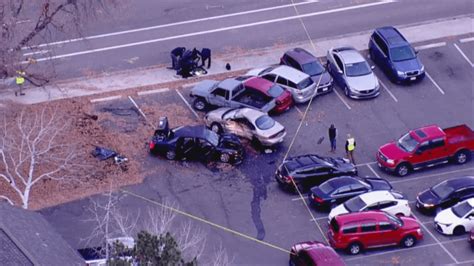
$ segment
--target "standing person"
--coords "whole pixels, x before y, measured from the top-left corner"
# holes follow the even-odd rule
[[[337,130],[334,125],[335,124],[331,124],[331,125],[328,131],[329,139],[330,140],[331,152],[335,152],[336,148],[336,144]]]
[[[347,138],[345,146],[346,152],[349,160],[354,164],[355,164],[354,156],[353,152],[354,152],[356,146],[356,142],[354,138],[350,135],[352,134],[347,134]]]
[[[207,48],[203,48],[201,52],[201,58],[202,62],[201,66],[204,66],[207,60],[207,68],[209,69],[211,66],[211,49]]]
[[[18,85],[19,89],[19,94],[21,96],[26,94],[24,93],[23,92],[23,85],[25,81],[25,72],[21,71],[17,71],[17,75],[15,81],[16,79],[16,84]],[[15,92],[15,96],[17,96],[18,94],[18,92]]]

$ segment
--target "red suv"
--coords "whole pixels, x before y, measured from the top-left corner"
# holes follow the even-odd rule
[[[290,257],[289,266],[307,266],[322,265],[341,266],[345,266],[345,264],[341,257],[330,247],[323,244],[317,241],[309,241],[305,242],[298,243],[292,246],[290,253]]]
[[[359,253],[362,249],[400,244],[404,247],[413,247],[417,241],[422,239],[423,235],[419,224],[414,218],[408,217],[396,217],[381,211],[366,211],[368,212],[352,213],[337,216],[330,221],[330,228],[328,232],[328,238],[331,246],[337,249],[346,249],[349,254],[355,255]]]

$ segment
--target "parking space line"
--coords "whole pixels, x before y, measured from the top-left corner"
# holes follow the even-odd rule
[[[192,87],[199,83],[200,82],[194,82],[192,83],[185,84],[181,87],[186,88]]]
[[[368,164],[367,165],[367,166],[374,174],[376,176],[379,178],[381,178],[379,174]]]
[[[297,110],[300,115],[303,115],[303,113],[295,104],[294,106],[296,110]]]
[[[318,218],[310,219],[311,222],[318,221],[326,219],[328,219],[328,217],[320,217]]]
[[[121,95],[117,95],[115,96],[106,97],[102,98],[98,98],[90,100],[91,103],[101,102],[113,100],[118,99],[122,97]]]
[[[308,199],[308,196],[303,196],[303,198],[299,197],[297,198],[293,198],[292,201],[295,201]]]
[[[398,102],[398,100],[392,93],[384,83],[379,79],[378,79],[380,84],[382,85],[382,86],[389,94],[395,102]]]
[[[474,41],[474,37],[468,37],[470,38],[466,38],[460,39],[460,42],[463,43]]]
[[[430,243],[432,244],[419,245],[412,247],[409,249],[397,249],[373,254],[356,257],[348,258],[350,259],[345,259],[345,261],[350,261],[367,258],[370,257],[378,256],[387,254],[399,252],[403,252],[408,250],[412,250],[421,248],[434,246],[439,245],[436,243]]]
[[[137,95],[140,96],[152,94],[166,92],[170,90],[167,88],[160,88],[158,89],[142,91],[138,92]]]
[[[198,119],[200,119],[199,115],[197,114],[188,102],[179,91],[180,90],[175,89],[177,90],[175,90],[177,93],[181,98],[187,106],[196,117]]]
[[[425,73],[426,75],[432,82],[443,95],[446,93],[441,89],[441,88],[435,81],[427,71]]]
[[[444,246],[434,235],[418,218],[413,212],[412,215],[420,224],[425,230],[437,243],[451,258],[456,263],[458,263],[457,259],[447,250]]]
[[[378,163],[375,161],[373,162],[371,162],[358,164],[354,165],[357,167],[361,166],[365,166],[373,164],[374,164]]]
[[[351,107],[349,105],[342,97],[337,91],[336,89],[332,90],[335,92],[337,96],[344,104],[350,111],[351,109]]]
[[[474,167],[469,167],[471,168],[460,169],[446,172],[433,174],[430,175],[420,176],[413,178],[408,178],[400,180],[389,182],[392,184],[401,183],[405,182],[412,181],[425,178],[439,176],[449,174],[466,171],[470,170],[474,170]]]
[[[453,44],[455,47],[464,58],[471,66],[472,67],[474,67],[474,65],[470,60],[465,54],[459,47],[456,43]]]
[[[419,50],[418,51],[427,49],[441,47],[446,46],[446,42],[439,42],[437,43],[429,44],[415,47],[415,50]]]

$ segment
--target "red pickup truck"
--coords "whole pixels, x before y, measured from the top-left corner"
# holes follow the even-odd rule
[[[394,172],[400,176],[406,176],[411,171],[446,163],[450,161],[460,164],[464,164],[469,160],[474,149],[474,132],[466,125],[461,125],[443,129],[435,125],[432,125],[409,131],[396,141],[391,142],[380,147],[376,156],[379,167],[390,172]]]

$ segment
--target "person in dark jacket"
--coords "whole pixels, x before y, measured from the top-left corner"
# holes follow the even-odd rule
[[[185,47],[177,47],[173,49],[170,54],[171,55],[172,65],[171,69],[177,70],[180,68],[179,63],[180,60],[183,55],[184,51],[186,50]]]
[[[335,124],[331,124],[328,131],[329,138],[331,150],[329,151],[334,152],[335,152],[336,148],[336,144],[337,130],[334,125]]]
[[[202,62],[201,66],[204,66],[207,60],[207,68],[209,69],[211,66],[211,49],[207,48],[203,48],[200,55],[201,55],[201,58]]]

